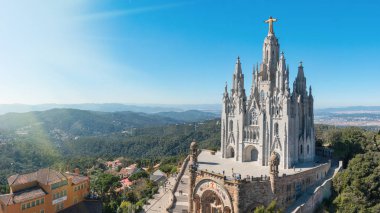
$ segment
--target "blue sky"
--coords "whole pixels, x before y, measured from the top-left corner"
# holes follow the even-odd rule
[[[220,103],[225,81],[231,82],[236,56],[240,56],[248,92],[251,85],[253,65],[262,60],[261,52],[263,40],[267,32],[267,25],[262,22],[271,15],[279,19],[273,26],[290,68],[291,85],[294,79],[299,61],[303,60],[308,85],[312,85],[316,108],[355,105],[380,105],[380,98],[377,93],[380,89],[380,60],[379,19],[380,4],[376,1],[333,1],[329,0],[309,1],[200,0],[196,1],[162,0],[66,0],[54,1],[46,0],[10,1],[0,0],[0,103],[22,103],[29,104],[52,103],[113,103],[152,104],[201,104]]]

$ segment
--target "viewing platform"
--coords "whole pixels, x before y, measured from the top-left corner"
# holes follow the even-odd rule
[[[207,150],[202,150],[198,157],[198,170],[200,170],[222,175],[229,179],[238,175],[243,179],[248,177],[252,178],[262,178],[269,177],[269,166],[262,166],[255,162],[238,162],[231,158],[222,158],[222,152],[215,152],[213,155],[213,151]],[[311,162],[299,163],[294,166],[294,168],[288,169],[283,169],[279,168],[279,176],[290,175],[296,174],[302,172],[316,168],[328,162],[317,159],[315,162]]]

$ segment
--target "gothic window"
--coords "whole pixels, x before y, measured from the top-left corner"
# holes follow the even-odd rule
[[[262,103],[264,102],[265,94],[263,90],[261,90],[260,95],[260,99]]]
[[[233,122],[234,121],[230,120],[230,127],[229,128],[232,133],[233,130]]]
[[[253,125],[257,125],[257,112],[256,114],[255,110],[252,110],[251,115],[251,119],[250,124]]]
[[[278,123],[275,123],[274,128],[274,132],[275,136],[278,136],[279,134],[279,128]]]

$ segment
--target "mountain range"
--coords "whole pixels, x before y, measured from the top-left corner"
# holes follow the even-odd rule
[[[73,109],[52,109],[44,111],[37,111],[22,113],[8,113],[0,116],[0,130],[4,130],[17,131],[16,134],[27,134],[31,129],[40,128],[47,132],[58,131],[63,131],[68,134],[77,136],[106,134],[114,132],[119,132],[131,129],[132,128],[140,128],[173,124],[178,124],[192,122],[198,122],[213,119],[219,117],[216,114],[208,112],[204,112],[196,110],[192,110],[180,112],[162,112],[149,114],[140,112],[123,111],[119,112],[104,112]]]
[[[181,105],[167,105],[163,104],[151,105],[135,105],[131,104],[111,103],[103,103],[99,104],[95,103],[85,103],[83,104],[40,104],[36,105],[18,104],[0,104],[0,115],[11,112],[20,113],[35,111],[43,111],[52,109],[56,108],[73,109],[87,110],[105,112],[118,112],[123,111],[140,112],[147,113],[170,112],[181,112],[191,110],[195,110],[207,112],[213,112],[219,114],[221,107],[219,104],[203,104],[195,105],[197,104]]]

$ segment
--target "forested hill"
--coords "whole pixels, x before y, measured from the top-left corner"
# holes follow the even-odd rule
[[[132,159],[142,158],[157,159],[166,156],[173,156],[186,153],[192,140],[197,140],[201,147],[217,147],[220,135],[219,119],[208,120],[216,116],[205,112],[195,111],[176,113],[151,114],[130,112],[100,112],[70,109],[53,109],[45,111],[22,113],[11,113],[0,116],[0,186],[5,183],[6,177],[16,173],[30,172],[40,168],[49,166],[64,168],[69,163],[83,168],[90,165],[98,158],[113,158],[121,156]]]
[[[127,112],[102,112],[71,109],[52,109],[52,110],[21,113],[10,113],[0,116],[0,130],[4,130],[17,131],[16,134],[28,134],[28,132],[36,128],[40,128],[47,132],[51,133],[52,131],[59,132],[70,135],[83,136],[106,134],[115,132],[128,131],[133,128],[138,128],[158,126],[172,124],[178,124],[186,122],[195,122],[212,119],[218,116],[212,113],[193,110],[181,112],[169,112],[150,114],[126,111]]]

